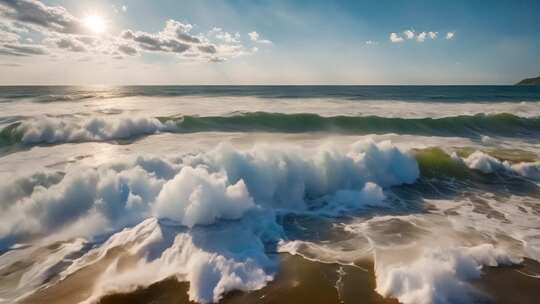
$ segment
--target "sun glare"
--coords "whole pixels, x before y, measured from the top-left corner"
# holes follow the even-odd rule
[[[103,17],[102,17],[98,15],[88,15],[83,19],[83,23],[86,28],[92,32],[96,34],[100,34],[106,31],[106,23]]]

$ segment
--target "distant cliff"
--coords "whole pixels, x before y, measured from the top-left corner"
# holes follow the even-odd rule
[[[540,85],[540,77],[536,77],[534,78],[529,78],[522,80],[515,85]]]

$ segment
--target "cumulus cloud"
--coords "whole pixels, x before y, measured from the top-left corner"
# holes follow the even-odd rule
[[[15,42],[19,40],[20,36],[17,34],[12,32],[6,31],[0,29],[0,43],[13,42]]]
[[[393,33],[390,34],[390,41],[393,43],[399,43],[404,41],[404,39],[398,35],[399,34],[393,32]]]
[[[118,51],[125,55],[132,56],[136,55],[138,52],[136,48],[132,46],[125,44],[121,44],[123,45],[118,46]]]
[[[454,38],[455,34],[454,32],[447,32],[446,37],[445,36],[446,40],[450,40]]]
[[[191,24],[185,24],[175,20],[170,19],[166,23],[165,29],[162,32],[164,36],[173,37],[181,41],[188,43],[201,43],[200,39],[190,34],[190,32],[193,27]]]
[[[11,44],[2,44],[0,47],[0,54],[3,55],[20,56],[43,55],[47,54],[46,50],[43,46],[27,44],[15,43]]]
[[[422,32],[418,34],[416,38],[418,42],[424,42],[427,36],[427,33],[426,32]]]
[[[257,32],[253,31],[253,32],[248,33],[249,36],[252,41],[257,41],[259,38],[259,34]]]
[[[273,43],[269,40],[264,39],[260,39],[260,35],[258,32],[254,31],[248,33],[248,37],[249,36],[251,41],[264,44],[270,44]]]
[[[215,28],[206,35],[200,34],[196,35],[192,34],[193,25],[172,20],[167,21],[164,29],[157,33],[150,33],[139,31],[135,32],[130,30],[126,30],[121,34],[121,38],[125,41],[133,42],[135,47],[142,51],[153,52],[174,53],[186,59],[194,60],[201,59],[213,62],[220,62],[227,59],[252,53],[242,45],[239,39],[239,34],[234,35],[224,31],[219,28]]]
[[[218,27],[214,27],[210,32],[209,30],[209,35],[210,37],[214,37],[218,40],[225,42],[225,43],[234,44],[240,43],[240,34],[238,33],[233,34],[225,31],[223,29]]]
[[[112,58],[122,58],[126,56],[134,56],[147,52],[157,52],[175,55],[185,60],[195,60],[213,62],[219,62],[239,56],[252,54],[256,50],[247,48],[243,44],[238,33],[232,34],[217,27],[206,33],[194,33],[194,26],[188,23],[170,19],[166,21],[163,30],[154,33],[145,31],[126,29],[117,34],[107,33],[101,34],[98,39],[85,27],[81,19],[73,15],[62,6],[49,6],[38,0],[0,0],[0,55],[15,56],[23,56],[53,54],[58,51],[80,53],[87,53],[86,56],[108,56]],[[37,32],[44,38],[34,44],[21,43],[30,37],[21,36],[21,32]],[[263,44],[271,44],[269,40],[259,39],[258,33],[255,42]],[[123,4],[120,8],[123,12],[127,12],[127,6]],[[114,11],[119,10],[113,6]]]
[[[216,46],[210,45],[202,45],[197,48],[202,52],[211,54],[215,54],[217,51],[215,47]]]
[[[403,42],[406,40],[414,40],[418,42],[422,42],[426,41],[426,39],[436,40],[438,37],[438,32],[436,31],[423,31],[419,33],[417,33],[412,29],[408,29],[401,32],[403,33],[403,37],[402,37],[398,34],[394,32],[393,31],[390,35],[390,41],[394,43],[398,43]]]
[[[414,39],[415,35],[415,32],[412,30],[406,30],[403,32],[406,38],[410,40],[410,39]]]
[[[175,39],[171,37],[163,36],[159,34],[153,34],[140,31],[136,32],[130,30],[122,32],[121,37],[126,40],[131,40],[137,44],[140,49],[147,51],[161,52],[182,53],[186,51],[190,48],[190,45],[181,41]]]
[[[0,43],[13,42],[17,42],[20,38],[20,34],[24,32],[22,29],[11,22],[8,22],[0,20]]]
[[[81,32],[82,28],[80,21],[72,15],[64,8],[60,6],[48,6],[37,0],[0,0],[0,14],[4,17],[21,23],[27,26],[33,26],[55,32],[64,33],[77,33]]]
[[[56,41],[56,45],[60,48],[63,49],[67,49],[74,52],[85,52],[86,48],[82,43],[75,39],[71,39],[66,37]]]
[[[377,41],[369,40],[365,41],[365,44],[368,45],[377,45],[378,43]]]

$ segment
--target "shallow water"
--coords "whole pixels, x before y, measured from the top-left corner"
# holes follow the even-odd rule
[[[533,303],[538,296],[540,249],[540,90],[526,87],[93,87],[2,87],[0,91],[0,207],[0,302],[111,303],[180,303],[195,302],[336,303],[466,303],[470,302]],[[507,279],[517,283],[502,286]]]

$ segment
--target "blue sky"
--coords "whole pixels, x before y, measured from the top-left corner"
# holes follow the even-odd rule
[[[28,83],[111,84],[449,84],[511,84],[522,78],[540,74],[540,34],[540,1],[534,1],[241,1],[195,0],[191,1],[155,0],[92,1],[88,0],[68,1],[0,0],[4,12],[1,16],[5,33],[10,31],[9,27],[28,27],[29,31],[17,33],[18,40],[4,38],[4,49],[0,48],[0,65],[11,72],[0,75],[0,84]],[[23,12],[32,8],[27,5],[37,5],[39,13],[48,14],[61,6],[74,25],[82,24],[81,29],[73,30],[42,22],[51,19],[29,20]],[[173,37],[169,29],[187,34],[191,42]],[[139,42],[148,37],[156,37],[158,45],[150,45]],[[95,33],[99,22],[106,22],[106,31]],[[100,21],[88,24],[88,16],[96,16]],[[447,33],[454,33],[452,39],[446,39]],[[389,39],[393,32],[398,39]]]

